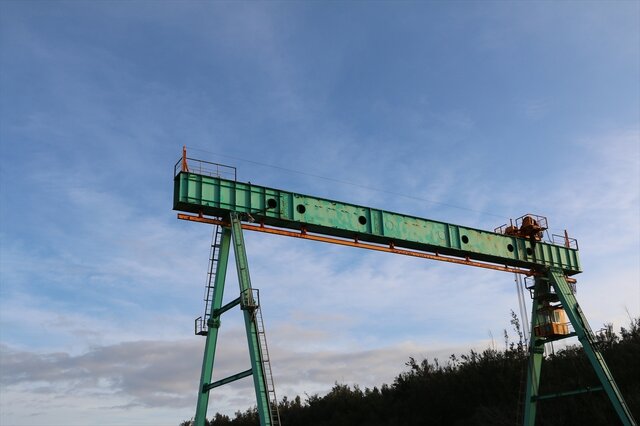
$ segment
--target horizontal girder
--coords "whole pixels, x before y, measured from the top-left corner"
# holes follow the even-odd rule
[[[451,224],[315,197],[183,171],[176,175],[174,185],[174,210],[227,218],[231,211],[247,214],[260,224],[371,243],[400,247],[492,263],[505,266],[537,270],[552,267],[561,268],[567,276],[581,272],[577,249]]]
[[[242,223],[242,229],[253,231],[316,241],[352,247],[403,255],[441,261],[445,262],[477,267],[532,276],[543,274],[543,272],[537,272],[533,270],[527,269],[504,266],[437,254],[432,254],[421,251],[397,248],[392,245],[388,246],[376,244],[366,243],[356,240],[350,240],[313,234],[303,231],[296,232],[272,227],[268,227],[263,224],[256,224]],[[199,215],[191,215],[178,213],[177,219],[230,227],[229,222],[219,219],[206,217]],[[575,282],[574,278],[566,278],[570,282]]]

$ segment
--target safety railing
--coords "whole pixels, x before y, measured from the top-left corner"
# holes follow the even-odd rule
[[[174,177],[178,175],[181,172],[186,172],[213,177],[217,177],[235,181],[237,180],[237,171],[235,167],[217,163],[185,157],[181,157],[174,166]]]
[[[241,309],[246,310],[254,310],[260,307],[259,297],[259,289],[249,288],[242,291],[241,296]]]
[[[546,217],[532,214],[526,214],[516,219],[514,224],[513,219],[508,223],[502,225],[495,228],[494,232],[500,234],[518,237],[529,237],[533,235],[537,241],[543,241],[551,244],[573,249],[578,250],[578,243],[576,239],[568,237],[566,230],[563,234],[550,234],[548,231],[548,222]]]
[[[195,335],[207,335],[208,328],[205,323],[202,317],[201,316],[197,318],[196,318],[194,322],[194,331]]]
[[[576,239],[575,238],[571,238],[566,235],[554,234],[552,234],[552,243],[556,245],[560,245],[565,247],[574,249],[578,250],[578,243]]]
[[[543,231],[548,229],[548,222],[546,217],[544,216],[528,213],[523,215],[515,220],[516,227],[521,229],[525,226],[527,226],[527,222],[535,224],[535,226]],[[535,220],[532,223],[531,219]]]

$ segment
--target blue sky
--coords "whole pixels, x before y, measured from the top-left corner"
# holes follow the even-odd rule
[[[594,329],[609,321],[620,327],[640,312],[640,5],[636,2],[302,2],[3,1],[0,5],[0,285],[0,422],[4,425],[174,425],[193,415],[204,339],[192,335],[193,318],[200,314],[210,235],[209,226],[177,221],[172,208],[172,168],[185,144],[191,156],[237,166],[240,180],[489,230],[528,211],[548,216],[552,231],[567,230],[579,240],[584,271],[579,277],[579,299]],[[335,381],[370,386],[392,381],[410,356],[446,358],[449,353],[501,344],[501,335],[518,303],[512,275],[263,235],[246,235],[253,285],[260,288],[278,396],[328,391]],[[216,378],[248,368],[240,313],[224,316]],[[249,379],[214,391],[210,410],[231,413],[254,404]],[[227,288],[236,288],[232,267]]]

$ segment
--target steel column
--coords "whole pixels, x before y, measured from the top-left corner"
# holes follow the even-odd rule
[[[223,228],[223,231],[219,255],[214,284],[213,297],[208,324],[208,331],[205,346],[202,368],[194,426],[205,426],[207,410],[209,398],[209,390],[207,386],[210,382],[212,377],[218,331],[220,324],[220,314],[219,310],[222,305],[226,273],[230,248],[231,236],[231,232],[229,228]]]
[[[269,403],[264,377],[257,326],[254,320],[254,310],[243,308],[243,311],[245,323],[255,390],[257,403],[257,407],[261,426],[271,426],[271,421]],[[241,297],[244,295],[251,297],[251,284],[244,240],[242,230],[241,222],[236,212],[230,212],[230,218],[234,252]]]
[[[536,326],[540,324],[542,319],[538,310],[542,307],[541,295],[547,292],[545,288],[549,286],[545,278],[536,277],[535,280],[534,294],[532,306],[528,365],[526,393],[524,407],[524,418],[523,422],[524,426],[534,426],[536,416],[538,395],[543,356],[544,356],[544,340],[536,337],[534,331]]]

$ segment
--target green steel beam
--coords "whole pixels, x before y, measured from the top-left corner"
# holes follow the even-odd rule
[[[242,372],[238,373],[205,386],[205,390],[210,390],[216,387],[218,387],[252,375],[253,371],[251,368]]]
[[[602,355],[597,346],[595,337],[561,269],[551,268],[548,273],[548,277],[578,337],[593,368],[623,425],[628,426],[636,425],[635,421]]]
[[[218,316],[238,305],[241,301],[241,297],[237,298],[218,309],[216,309],[213,313],[214,316]]]
[[[541,400],[557,398],[561,397],[572,396],[587,393],[602,391],[603,389],[600,385],[595,387],[589,387],[581,389],[570,391],[558,392],[556,393],[543,395],[536,397],[537,400]]]
[[[265,381],[258,332],[253,310],[247,309],[243,309],[248,344],[251,363],[259,417],[260,421],[260,426],[271,426],[271,419],[268,396]],[[230,215],[231,229],[233,240],[233,245],[241,296],[251,292],[251,284],[245,246],[241,224],[237,213],[231,211]]]
[[[209,399],[209,392],[207,387],[212,377],[213,369],[219,325],[219,310],[222,304],[226,273],[230,249],[231,235],[231,230],[227,228],[223,228],[219,255],[214,284],[213,295],[213,299],[211,303],[209,325],[205,346],[197,404],[194,422],[194,426],[206,426],[206,416]]]
[[[352,239],[364,242],[383,244],[465,258],[508,266],[529,268],[538,270],[553,267],[560,268],[568,276],[582,272],[577,249],[541,242],[533,243],[527,239],[426,219],[315,197],[270,188],[187,172],[180,172],[174,178],[174,210],[227,218],[230,212],[248,214],[258,222],[266,225]]]

